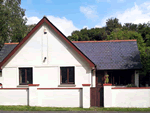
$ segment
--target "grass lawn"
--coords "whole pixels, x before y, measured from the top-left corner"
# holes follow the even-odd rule
[[[85,109],[86,108],[69,108],[53,107],[39,107],[23,106],[0,106],[0,111],[150,111],[150,108],[106,108],[100,107],[102,108],[97,107],[93,107]]]

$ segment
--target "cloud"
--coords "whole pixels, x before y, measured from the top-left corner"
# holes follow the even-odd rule
[[[27,17],[28,21],[27,20],[27,25],[36,24],[41,20],[37,17],[33,16],[34,17]]]
[[[81,6],[80,8],[80,12],[84,14],[87,18],[92,19],[96,20],[94,19],[97,18],[98,18],[98,14],[96,10],[97,10],[97,7],[93,5],[89,5],[91,6],[88,6],[84,7],[86,6]]]
[[[88,29],[90,28],[87,26],[83,26],[83,29],[87,28]]]
[[[101,28],[103,27],[99,25],[95,25],[95,28]]]
[[[47,17],[59,30],[67,36],[71,35],[71,34],[74,30],[78,30],[78,28],[74,26],[73,22],[72,21],[65,18],[66,17],[59,18],[61,17],[55,17],[51,15],[48,15]],[[40,20],[40,18],[36,17],[27,17],[28,21],[27,20],[27,25],[33,24],[37,24]]]
[[[148,23],[146,22],[150,21],[150,12],[149,14],[150,10],[150,2],[144,2],[143,4],[139,5],[136,4],[136,2],[132,8],[129,8],[122,12],[117,12],[114,14],[107,17],[103,18],[100,25],[103,26],[107,25],[106,24],[106,21],[108,18],[115,17],[119,19],[119,22],[123,23],[121,24],[128,23],[133,23],[137,24],[142,23]]]

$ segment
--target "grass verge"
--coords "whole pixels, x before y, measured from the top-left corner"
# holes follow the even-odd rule
[[[37,107],[25,106],[0,106],[0,111],[150,111],[150,108],[107,108],[99,107],[83,108],[65,108],[61,107],[63,108],[59,107],[39,107],[35,106]]]

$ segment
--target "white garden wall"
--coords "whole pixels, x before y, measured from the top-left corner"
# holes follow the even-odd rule
[[[83,88],[37,88],[40,86],[36,85],[29,85],[29,88],[0,88],[0,105],[26,105],[33,106],[50,107],[78,107],[89,108],[90,106],[90,84],[83,84]]]
[[[82,107],[82,89],[41,89],[43,90],[39,89],[38,92],[38,104],[39,106],[48,107]]]
[[[28,105],[28,90],[26,89],[1,89],[0,87],[0,105]]]
[[[123,87],[125,88],[121,87],[116,87],[108,85],[106,86],[104,86],[104,107],[132,107],[145,108],[150,107],[150,87],[142,87],[144,88],[140,87],[130,88]]]
[[[150,107],[150,89],[112,89],[112,107],[142,107],[142,108],[146,107]]]

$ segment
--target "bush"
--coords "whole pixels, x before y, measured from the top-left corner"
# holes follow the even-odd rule
[[[133,84],[130,84],[126,85],[126,87],[137,87],[137,86]]]

